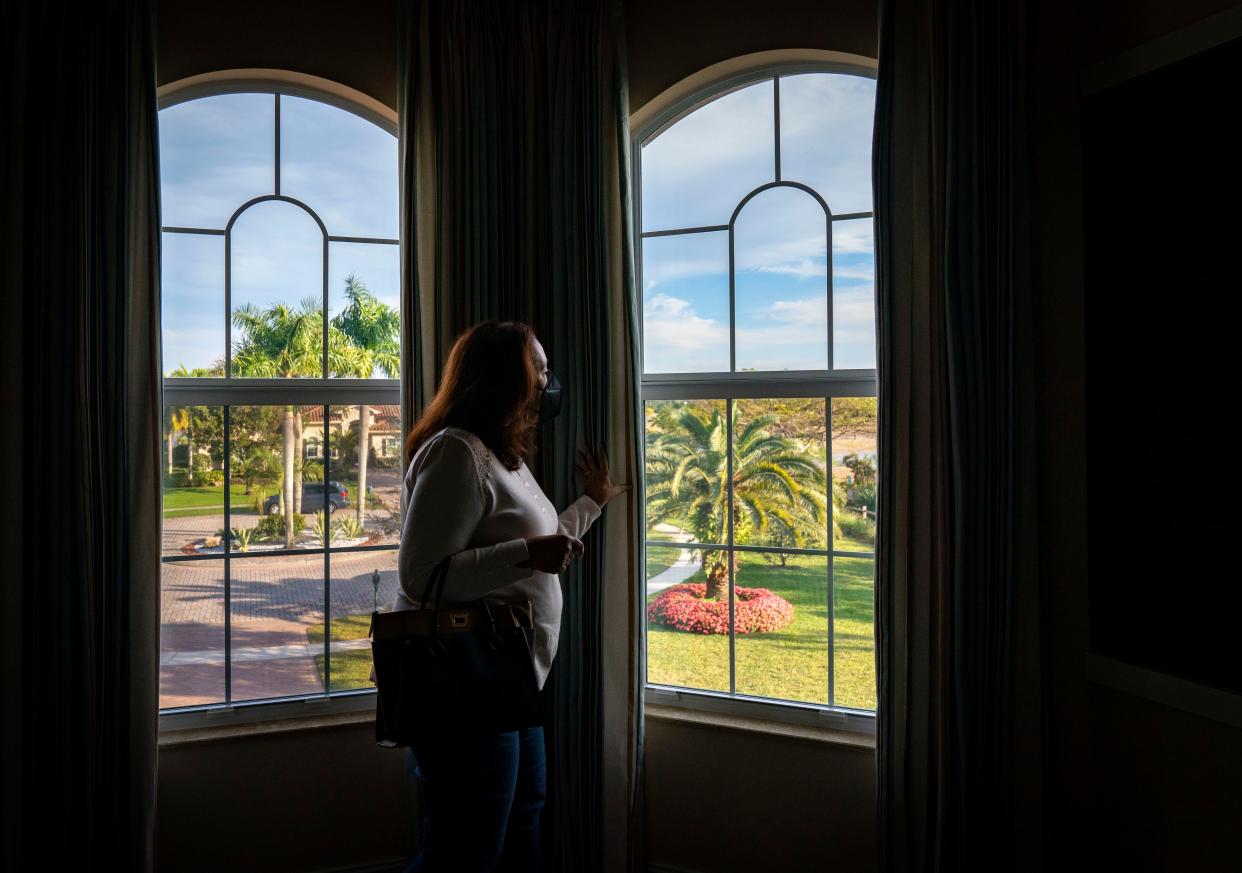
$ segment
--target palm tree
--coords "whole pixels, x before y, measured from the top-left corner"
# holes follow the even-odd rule
[[[725,543],[728,519],[729,473],[727,419],[720,407],[704,414],[692,405],[670,406],[661,409],[647,440],[647,508],[650,524],[672,520],[701,543]],[[768,431],[777,419],[776,415],[759,415],[741,426],[734,439],[732,481],[735,534],[763,535],[801,547],[827,523],[826,472],[824,463],[795,439]],[[706,597],[718,597],[725,591],[728,570],[723,550],[703,550],[701,557],[707,581]],[[844,492],[834,482],[832,500],[840,506],[844,503]],[[734,422],[738,421],[736,401],[732,401]]]
[[[237,308],[233,315],[234,327],[242,334],[233,351],[233,368],[236,375],[245,377],[278,378],[316,377],[323,375],[323,311],[321,302],[312,297],[305,299],[295,308],[278,303],[264,309],[249,303]],[[295,492],[295,465],[301,453],[299,442],[301,430],[300,412],[295,405],[287,405],[282,424],[284,464],[281,501],[285,519],[285,547],[293,546],[293,513],[299,508],[300,488]],[[364,356],[339,329],[329,324],[327,357],[328,371],[334,375],[354,375],[362,369]]]
[[[244,485],[244,494],[248,496],[252,494],[256,486],[262,487],[272,485],[279,481],[281,465],[280,460],[272,449],[261,445],[243,445],[234,449],[231,472],[232,477],[241,479]],[[264,495],[260,494],[256,500],[261,501]]]
[[[344,293],[349,303],[333,320],[333,326],[349,339],[352,345],[367,356],[358,375],[368,379],[377,368],[390,378],[398,378],[400,366],[400,312],[382,302],[369,291],[364,282],[351,273],[346,279]],[[359,408],[358,431],[358,484],[357,517],[360,527],[365,521],[367,468],[370,452],[369,435],[371,407],[363,403]]]
[[[171,478],[174,468],[173,453],[177,434],[188,429],[190,422],[190,415],[188,407],[169,407],[164,408],[164,422],[167,445],[167,473]]]

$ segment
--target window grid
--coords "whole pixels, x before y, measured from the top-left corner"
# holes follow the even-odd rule
[[[685,692],[710,705],[712,699],[754,706],[775,715],[780,710],[820,710],[825,717],[843,709],[846,713],[858,711],[836,705],[836,558],[863,558],[874,562],[874,551],[863,552],[833,548],[837,511],[832,497],[833,399],[877,396],[876,370],[834,370],[832,226],[839,221],[874,218],[873,210],[834,214],[821,195],[806,184],[782,179],[781,156],[780,74],[764,74],[741,79],[654,125],[648,136],[635,138],[631,164],[635,168],[633,200],[639,240],[727,231],[728,235],[729,323],[730,365],[729,372],[646,373],[644,351],[639,401],[644,405],[657,400],[725,400],[727,441],[726,470],[728,485],[726,544],[651,541],[646,537],[646,438],[642,442],[644,536],[641,566],[645,567],[648,548],[673,551],[700,550],[723,551],[727,554],[729,607],[729,694],[682,686],[667,686],[647,681],[647,687],[659,695],[671,693],[680,700]],[[735,242],[736,221],[747,203],[762,192],[780,187],[796,188],[809,194],[822,206],[826,217],[827,371],[737,371],[736,338],[737,328]],[[774,180],[758,186],[742,197],[726,224],[642,231],[642,148],[681,119],[714,100],[745,87],[769,80],[773,83]],[[828,549],[749,545],[735,543],[734,494],[734,444],[733,399],[773,399],[783,397],[824,398]],[[738,552],[824,556],[827,567],[827,706],[737,693],[734,554]],[[635,247],[640,289],[643,285],[643,246]],[[644,350],[643,309],[640,305],[640,350]],[[640,579],[646,601],[646,571]],[[647,639],[646,612],[644,608],[644,647]],[[799,68],[798,73],[817,71]]]
[[[399,239],[330,234],[320,215],[306,203],[281,193],[281,92],[273,91],[274,132],[273,143],[273,192],[248,199],[231,214],[224,228],[163,226],[162,233],[224,236],[224,377],[163,377],[163,406],[168,407],[220,407],[222,415],[223,521],[222,554],[161,555],[161,564],[222,560],[224,580],[224,700],[214,703],[161,709],[161,713],[171,714],[230,709],[238,702],[247,707],[297,699],[332,698],[374,694],[373,688],[332,690],[332,659],[331,558],[333,554],[397,551],[397,544],[334,546],[330,536],[321,548],[312,547],[245,552],[234,549],[232,533],[232,408],[239,406],[321,406],[323,414],[323,435],[318,459],[323,467],[325,525],[328,512],[326,491],[332,475],[330,408],[400,404],[399,380],[329,377],[329,278],[330,246],[333,242],[399,246]],[[237,220],[251,207],[268,201],[287,202],[302,209],[313,218],[322,235],[322,351],[321,378],[261,379],[233,375],[232,314],[232,230]],[[233,700],[232,591],[232,561],[254,558],[313,557],[323,554],[324,603],[323,676],[324,692],[316,695],[295,694],[241,701]],[[223,90],[197,95],[192,99],[234,92]],[[366,493],[357,496],[365,505]]]

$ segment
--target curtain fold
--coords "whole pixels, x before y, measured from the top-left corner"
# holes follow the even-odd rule
[[[401,159],[405,360],[403,400],[407,428],[431,397],[452,339],[472,323],[493,317],[531,322],[567,392],[564,413],[542,431],[534,471],[552,501],[562,507],[580,495],[573,461],[578,445],[606,443],[617,480],[635,482],[638,469],[635,293],[631,234],[627,113],[620,5],[609,0],[453,0],[404,4],[400,44],[399,145]],[[545,817],[545,862],[550,870],[622,870],[628,862],[641,867],[641,761],[640,639],[635,626],[641,607],[633,584],[639,521],[635,502],[618,497],[588,537],[587,552],[563,578],[564,609],[558,653],[547,684],[549,793]]]
[[[1039,598],[1034,556],[1031,458],[1030,325],[1024,237],[1025,193],[1022,104],[1024,82],[1020,0],[886,0],[882,5],[874,164],[877,218],[877,298],[880,416],[880,481],[876,595],[878,704],[877,768],[882,869],[889,871],[1036,869],[1042,864],[1041,794],[1045,769],[1039,639]]]
[[[6,560],[0,617],[4,651],[4,772],[0,797],[1,855],[4,869],[153,869],[158,702],[159,564],[159,226],[157,128],[152,8],[145,0],[102,0],[96,4],[5,3],[0,41],[5,57],[3,160],[6,191],[4,261],[11,299],[5,331],[5,408],[13,412],[2,436],[20,509],[7,515],[3,531]]]

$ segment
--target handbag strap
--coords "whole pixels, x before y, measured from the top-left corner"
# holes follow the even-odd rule
[[[453,554],[449,554],[439,561],[430,574],[424,588],[419,604],[420,610],[425,609],[429,594],[434,584],[435,590],[435,603],[433,611],[431,636],[435,637],[438,633],[440,608],[443,600],[443,590],[447,580],[448,570]],[[485,598],[478,598],[475,602],[486,616],[493,636],[499,636],[499,629],[494,613]]]
[[[419,609],[425,609],[428,598],[434,585],[440,584],[436,594],[438,604],[440,591],[443,586],[443,579],[447,574],[448,566],[453,556],[449,554],[440,560],[433,568],[428,578],[419,601]]]

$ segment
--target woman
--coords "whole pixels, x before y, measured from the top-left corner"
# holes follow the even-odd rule
[[[434,566],[451,554],[443,598],[446,604],[485,598],[490,603],[532,602],[535,623],[534,672],[542,689],[556,651],[561,609],[559,574],[583,551],[581,537],[612,498],[630,487],[611,483],[606,455],[579,450],[578,470],[585,476],[586,493],[558,515],[523,461],[532,452],[537,425],[559,409],[559,386],[548,370],[546,354],[528,324],[492,321],[478,324],[461,335],[451,349],[438,392],[410,434],[406,446],[407,469],[402,497],[404,515],[399,555],[400,590],[393,609],[415,608]],[[537,870],[540,814],[543,805],[546,767],[542,726],[478,737],[433,735],[417,737],[410,747],[410,764],[423,798],[423,848],[406,871],[440,871]]]

